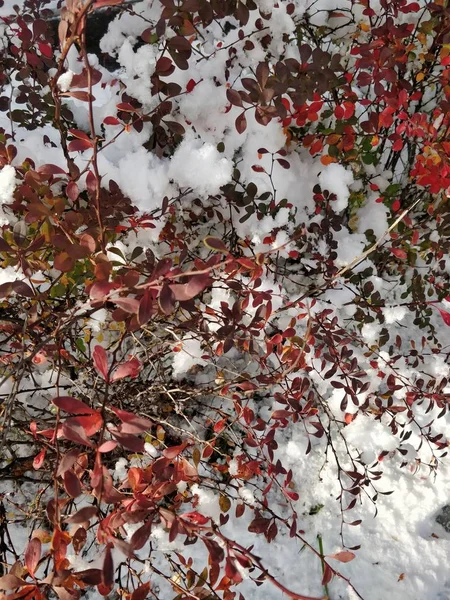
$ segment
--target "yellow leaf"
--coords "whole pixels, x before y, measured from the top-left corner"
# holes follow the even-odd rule
[[[231,502],[229,497],[224,495],[221,495],[219,501],[219,505],[222,512],[228,512],[231,507]]]
[[[165,432],[164,428],[160,425],[158,425],[157,428],[156,432],[156,436],[159,441],[163,441],[165,437]]]
[[[196,446],[193,450],[192,454],[192,458],[195,466],[197,468],[200,461],[201,456],[200,451]]]
[[[54,228],[50,223],[48,219],[45,219],[41,227],[41,233],[44,237],[46,242],[50,242],[51,241],[51,237],[54,233]]]

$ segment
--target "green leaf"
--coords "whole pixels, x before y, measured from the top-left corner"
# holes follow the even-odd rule
[[[78,338],[75,343],[76,347],[80,352],[85,353],[86,353],[86,346],[83,339],[82,338]]]

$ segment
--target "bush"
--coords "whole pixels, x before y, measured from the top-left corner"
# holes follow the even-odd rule
[[[450,9],[444,1],[343,0],[331,9],[316,0],[308,3],[201,0],[138,2],[68,0],[61,10],[43,0],[26,0],[21,7],[3,8],[0,137],[1,376],[4,465],[1,586],[8,598],[77,598],[93,589],[103,597],[115,592],[126,598],[243,598],[240,584],[249,577],[257,586],[267,579],[291,599],[307,597],[287,588],[253,549],[245,530],[270,542],[282,535],[301,541],[322,565],[325,594],[334,575],[352,585],[331,559],[348,563],[358,548],[346,540],[360,520],[349,515],[359,501],[375,503],[382,493],[383,459],[410,470],[436,470],[449,445],[438,420],[447,415],[448,250],[449,244]],[[342,520],[340,549],[327,556],[303,534],[298,474],[292,463],[302,454],[333,463]],[[90,47],[93,19],[110,23],[96,56]],[[226,528],[237,518],[243,523],[240,539]]]

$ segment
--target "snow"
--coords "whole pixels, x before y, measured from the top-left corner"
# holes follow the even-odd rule
[[[217,194],[222,186],[230,181],[232,173],[232,165],[230,161],[223,157],[212,144],[205,143],[191,135],[186,135],[170,162],[170,166],[168,172],[168,177],[176,183],[181,189],[186,188],[191,188],[200,195],[205,196]]]
[[[13,166],[9,165],[5,165],[0,171],[0,204],[10,204],[13,200],[13,195],[16,185],[16,172]],[[0,205],[0,225],[6,225],[11,222],[12,218],[14,222],[14,215],[8,216],[4,213],[4,209]]]
[[[407,314],[407,309],[403,306],[389,306],[383,309],[383,314],[386,324],[391,324],[397,322],[401,322]]]
[[[348,188],[354,181],[353,175],[351,171],[336,163],[332,163],[323,170],[319,177],[319,182],[323,190],[327,190],[333,194],[335,194],[337,198],[335,209],[338,212],[344,210],[347,206],[350,193]]]
[[[380,333],[381,325],[376,323],[365,323],[361,330],[361,334],[365,342],[369,345],[373,345],[378,341],[379,333]]]
[[[75,73],[71,70],[67,70],[67,71],[59,76],[57,83],[59,88],[62,92],[66,92],[69,90]]]
[[[203,353],[198,339],[194,338],[184,338],[181,343],[181,349],[177,344],[176,351],[173,356],[172,372],[175,379],[180,379],[185,376],[194,365],[198,365],[200,366],[206,364],[204,360],[201,357]]]
[[[127,86],[129,94],[133,96],[139,101],[144,104],[148,103],[150,97],[151,77],[154,71],[158,54],[158,50],[150,45],[140,47],[134,53],[132,45],[128,39],[123,42],[118,55],[118,62],[125,70],[126,75],[122,79]]]

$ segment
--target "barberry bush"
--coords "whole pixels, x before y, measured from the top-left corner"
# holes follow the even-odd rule
[[[450,183],[450,8],[447,1],[371,0],[163,0],[130,2],[117,0],[26,0],[18,5],[3,3],[0,25],[2,62],[0,77],[0,378],[1,419],[0,587],[6,600],[55,598],[194,599],[292,598],[365,597],[350,580],[345,562],[357,566],[362,506],[376,507],[381,495],[396,493],[382,482],[385,467],[419,478],[437,472],[447,453],[448,374]],[[320,500],[329,495],[340,518],[337,544],[311,536],[310,522],[323,506],[309,502],[314,485]],[[273,573],[273,559],[261,554],[266,546],[304,549],[312,576]]]

